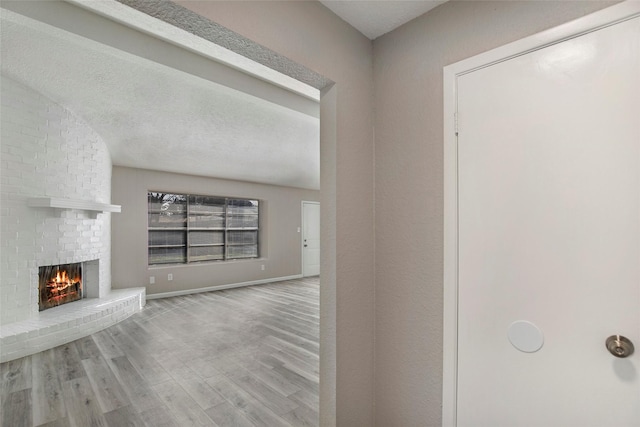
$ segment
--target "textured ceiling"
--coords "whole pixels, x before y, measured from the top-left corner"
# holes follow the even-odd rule
[[[391,31],[409,21],[446,2],[447,0],[345,0],[319,0],[323,4],[371,40]]]
[[[291,100],[291,94],[266,100],[243,89],[236,90],[200,77],[143,58],[2,9],[2,74],[36,90],[80,116],[102,135],[111,153],[114,165],[118,165],[314,189],[319,188],[319,125],[317,109],[310,113],[308,108],[286,108],[300,103]],[[445,1],[362,1],[356,0],[342,1],[322,0],[324,4],[372,40],[425,12]],[[154,10],[134,11],[113,2],[87,2],[68,0],[90,10],[99,6],[108,10],[93,10],[103,16],[113,16],[118,22],[149,20],[148,27],[158,27],[162,22],[153,23]],[[206,49],[218,48],[205,39],[198,39],[198,51],[207,58]],[[131,6],[157,4],[138,0],[119,0]],[[206,34],[211,33],[211,22],[202,22]],[[177,28],[173,27],[168,33],[175,40]],[[303,90],[304,102],[308,105],[310,95]],[[173,15],[160,8],[159,17]],[[159,4],[163,7],[176,5],[165,2]],[[275,99],[289,99],[283,105]],[[148,33],[151,28],[139,28]],[[320,81],[312,75],[309,80]],[[314,87],[323,87],[321,81]]]
[[[319,188],[319,122],[318,118],[174,69],[3,10],[2,25],[2,74],[34,89],[86,120],[103,138],[109,147],[114,165],[134,167],[314,189]]]

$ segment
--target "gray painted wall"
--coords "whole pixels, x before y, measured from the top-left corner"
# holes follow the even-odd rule
[[[373,415],[374,269],[373,154],[373,88],[372,43],[317,1],[179,1],[178,3],[332,80],[335,85],[322,91],[321,106],[321,192],[322,252],[320,389],[321,425],[374,426]]]
[[[335,423],[343,426],[435,425],[441,424],[442,338],[443,155],[442,78],[443,66],[593,12],[612,3],[594,2],[490,2],[476,1],[447,3],[371,43],[348,31],[315,2],[183,2],[179,3],[337,82],[335,88],[323,95],[322,129],[336,133],[335,159],[324,145],[323,169],[335,172],[336,237],[324,233],[324,242],[336,243],[335,271],[323,270],[323,284],[327,273],[335,273],[335,325],[323,318],[323,329],[335,327],[335,342],[321,341],[323,346],[335,345],[336,374]],[[322,370],[328,359],[321,355],[321,425],[332,425],[326,384],[331,381]],[[332,200],[331,190],[323,182],[323,202]],[[375,161],[374,183],[370,182],[370,161]],[[335,123],[327,124],[327,110],[335,117]],[[336,110],[326,107],[335,98]],[[375,265],[369,249],[375,246]],[[375,150],[371,150],[375,122]],[[374,92],[370,88],[368,78],[373,78]],[[371,94],[375,93],[375,103],[369,103]],[[367,68],[373,58],[373,73]],[[323,210],[323,219],[332,220]],[[375,121],[369,118],[375,110]]]
[[[605,6],[600,2],[450,2],[386,35],[372,43],[315,1],[227,1],[205,2],[193,1],[180,4],[325,76],[336,84],[324,89],[321,104],[321,192],[323,231],[323,270],[321,336],[321,425],[361,426],[440,425],[442,359],[441,353],[442,325],[442,66],[559,24]],[[117,274],[121,250],[113,248],[114,287],[119,286]],[[113,203],[123,203],[123,219],[128,205],[117,199],[114,188]],[[116,178],[118,168],[114,168],[114,187],[125,185]],[[137,231],[146,233],[146,215]],[[137,272],[140,280],[149,280],[146,272]],[[140,198],[146,212],[144,189]],[[374,156],[374,110],[376,135]],[[126,185],[136,185],[132,178]]]
[[[376,191],[375,195],[376,255],[375,421],[377,426],[441,426],[443,268],[443,67],[466,58],[552,27],[597,10],[611,3],[552,1],[511,2],[455,1],[443,5],[376,40],[374,44]]]
[[[297,230],[301,225],[301,204],[303,200],[319,201],[318,191],[217,179],[114,166],[112,177],[112,203],[122,205],[122,213],[112,215],[112,288],[147,286],[147,295],[159,293],[180,291],[299,275],[301,274],[301,234]],[[147,263],[147,194],[149,190],[194,194],[226,196],[257,199],[261,201],[261,226],[260,239],[261,257],[257,259],[222,262],[198,263],[190,265],[157,266],[149,267]],[[155,284],[149,284],[149,276],[155,276]],[[173,274],[173,281],[167,281],[167,273]],[[260,269],[265,264],[265,271]]]

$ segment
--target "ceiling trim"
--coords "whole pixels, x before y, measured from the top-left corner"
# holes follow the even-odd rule
[[[120,0],[105,2],[99,2],[83,0],[64,0],[68,2],[122,24],[227,65],[316,101],[320,99],[319,90],[332,82],[323,76],[224,27],[170,1],[164,0]]]
[[[51,1],[2,1],[3,18],[12,12],[40,23],[105,45],[106,50],[110,48],[158,63],[166,66],[248,94],[314,117],[319,117],[319,91],[298,81],[298,85],[306,86],[308,95],[301,95],[298,90],[275,84],[268,80],[232,66],[201,53],[193,48],[188,48],[157,36],[147,31],[143,31],[80,5],[93,4],[115,4],[137,17],[141,17],[167,25],[145,14],[120,4],[114,0],[104,1],[69,0],[57,2]],[[216,49],[212,42],[190,35],[193,41],[199,41],[201,46]]]

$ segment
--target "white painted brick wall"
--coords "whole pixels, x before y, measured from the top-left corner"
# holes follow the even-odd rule
[[[111,218],[109,213],[99,214],[95,220],[85,211],[27,207],[27,199],[33,197],[60,197],[109,203],[111,191],[111,160],[106,145],[99,135],[82,120],[66,109],[31,89],[3,76],[1,80],[0,188],[0,326],[34,317],[38,312],[38,266],[100,259],[100,296],[106,295],[111,290],[110,236]]]

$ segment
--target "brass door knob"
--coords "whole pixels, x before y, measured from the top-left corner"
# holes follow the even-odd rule
[[[619,335],[613,335],[608,337],[606,341],[606,347],[610,353],[616,357],[621,358],[625,358],[630,356],[634,351],[634,346],[632,342],[627,338],[623,336]]]

